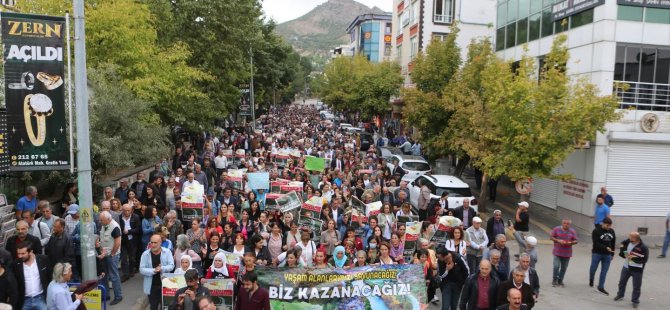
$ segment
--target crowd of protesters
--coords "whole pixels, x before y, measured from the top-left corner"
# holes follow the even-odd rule
[[[417,264],[423,266],[429,303],[442,302],[442,309],[531,309],[539,299],[540,284],[535,265],[537,261],[536,238],[529,235],[528,203],[520,202],[512,226],[505,222],[498,209],[484,222],[466,199],[459,208],[448,210],[447,195],[438,200],[430,200],[430,191],[424,183],[418,206],[411,206],[403,169],[379,156],[377,149],[384,141],[363,147],[360,133],[348,133],[330,121],[321,119],[316,109],[306,106],[289,106],[276,108],[259,120],[260,127],[249,130],[228,128],[219,132],[198,134],[190,143],[177,142],[172,160],[162,159],[149,174],[139,173],[132,185],[124,178],[116,190],[106,187],[94,217],[98,277],[105,287],[112,283],[113,306],[122,300],[122,283],[139,273],[143,278],[143,291],[149,298],[151,310],[161,306],[161,275],[167,273],[184,274],[188,286],[178,291],[171,309],[210,309],[213,304],[207,289],[199,285],[199,279],[232,278],[236,281],[236,309],[269,309],[269,294],[257,284],[256,266],[334,268],[348,268],[372,265]],[[81,280],[80,217],[75,185],[69,185],[63,196],[64,207],[37,200],[37,190],[31,186],[17,206],[17,235],[7,241],[5,250],[0,251],[0,282],[11,288],[0,293],[0,302],[9,303],[17,309],[75,309],[80,305],[81,293],[68,298],[65,283]],[[266,206],[266,190],[251,189],[245,181],[238,187],[227,179],[230,168],[269,172],[271,181],[282,179],[303,182],[302,200],[322,196],[321,233],[316,239],[312,230],[301,226],[293,215]],[[563,279],[577,236],[566,220],[551,233],[555,243],[553,286],[564,286]],[[181,216],[181,192],[191,184],[203,185],[206,198],[202,217],[188,220]],[[421,224],[420,240],[410,260],[405,255],[405,225],[397,220],[401,216],[417,216]],[[613,237],[595,245],[591,284],[599,262],[603,262],[599,285],[600,290],[615,247]],[[367,203],[379,201],[383,204],[379,215],[355,222],[346,210],[353,197]],[[432,242],[436,217],[449,214],[460,219],[462,225],[452,229],[445,244]],[[327,158],[328,164],[322,172],[305,170],[305,155]],[[630,253],[646,251],[638,237],[631,235],[621,255],[630,258]],[[223,254],[223,250],[241,256],[241,269],[235,274]],[[625,276],[633,278],[634,284],[642,279],[632,268],[642,268],[645,262],[634,258]],[[608,218],[601,220],[593,234],[613,236]],[[513,255],[507,246],[507,231],[519,242],[519,254]],[[298,155],[279,165],[273,156],[281,152]],[[233,159],[225,155],[245,149],[243,158]],[[633,294],[639,298],[639,284]],[[624,283],[617,297],[625,291]],[[374,133],[374,124],[367,129]]]

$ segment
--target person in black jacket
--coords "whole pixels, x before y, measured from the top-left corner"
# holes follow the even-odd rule
[[[195,269],[187,270],[184,276],[187,286],[180,289],[176,291],[175,296],[178,297],[174,299],[172,304],[167,308],[171,310],[186,309],[197,309],[196,298],[203,296],[211,296],[210,291],[205,287],[200,284],[198,273]]]
[[[5,258],[0,258],[0,287],[2,287],[2,290],[0,290],[0,303],[10,304],[14,309],[19,309],[19,295],[17,289],[17,285],[16,278],[8,267],[11,267],[10,262],[4,259]]]
[[[54,222],[52,230],[52,234],[45,248],[45,253],[49,258],[50,268],[53,268],[58,262],[74,264],[75,258],[74,247],[71,239],[65,232],[65,219],[57,218]]]
[[[609,294],[604,288],[605,279],[611,262],[615,252],[616,242],[616,236],[614,231],[611,227],[613,221],[609,218],[604,218],[600,226],[595,228],[592,233],[592,241],[593,245],[592,250],[592,257],[589,278],[589,286],[593,288],[595,274],[599,264],[601,264],[601,270],[597,290],[608,296]]]
[[[629,239],[624,240],[621,244],[619,256],[625,259],[620,278],[617,296],[613,299],[616,301],[623,299],[628,281],[629,278],[633,277],[633,291],[631,300],[634,308],[637,308],[639,304],[639,299],[641,292],[642,277],[644,268],[648,258],[649,251],[647,246],[642,241],[638,232],[634,231],[629,234]]]
[[[437,249],[438,267],[438,276],[441,278],[440,289],[442,293],[442,310],[457,310],[462,287],[468,276],[468,272],[467,265],[460,255],[450,251],[443,247]]]
[[[470,201],[468,198],[464,198],[462,206],[458,207],[454,210],[454,216],[460,219],[463,223],[464,230],[472,226],[473,217],[477,216],[477,212],[472,208],[470,206]]]
[[[124,204],[122,207],[122,213],[117,219],[121,232],[122,237],[121,246],[121,266],[122,274],[121,281],[123,282],[127,280],[135,274],[139,266],[136,257],[137,257],[138,241],[141,240],[142,234],[141,220],[137,214],[133,213],[132,207],[128,204]]]
[[[17,254],[18,259],[14,262],[13,269],[17,284],[19,299],[16,309],[21,309],[24,304],[29,304],[46,310],[46,291],[51,280],[52,273],[49,264],[47,255],[35,254],[32,247],[34,244],[28,241],[23,241],[16,246]],[[39,281],[37,291],[26,292],[26,280],[24,270],[34,268],[36,266],[39,277]]]
[[[460,305],[460,310],[491,309],[495,308],[499,282],[497,278],[491,274],[491,263],[487,260],[482,260],[479,265],[479,272],[475,274],[470,275],[464,285],[461,298]],[[479,283],[480,279],[483,281],[488,281],[489,285],[487,293],[488,293],[488,304],[478,304],[479,297],[483,292],[479,292]]]
[[[520,290],[516,288],[512,288],[507,291],[506,303],[497,307],[496,310],[527,310],[530,308],[526,304],[522,303],[522,294]]]
[[[17,258],[17,248],[18,244],[22,242],[27,241],[31,243],[31,248],[35,254],[42,254],[43,252],[40,239],[28,233],[29,229],[28,223],[22,220],[16,223],[15,226],[17,234],[8,238],[5,244],[5,249],[11,253],[13,258]]]
[[[522,299],[522,303],[527,305],[528,309],[532,309],[534,305],[534,298],[533,291],[530,285],[524,282],[525,277],[525,273],[522,269],[517,267],[512,272],[512,278],[500,284],[497,295],[497,305],[502,305],[508,303],[507,297],[508,291],[512,288],[516,288],[521,291]]]
[[[537,271],[534,268],[530,267],[531,258],[528,253],[522,253],[519,258],[519,263],[517,267],[527,274],[524,278],[524,282],[530,286],[532,290],[534,299],[535,303],[539,297],[540,283]],[[514,277],[513,276],[513,270],[510,274],[510,278]]]

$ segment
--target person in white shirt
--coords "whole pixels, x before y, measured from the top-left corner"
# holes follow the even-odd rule
[[[227,169],[228,165],[228,161],[225,155],[224,154],[223,149],[219,149],[218,154],[215,158],[214,160],[214,164],[216,169],[217,175],[221,175],[221,172],[226,169]]]
[[[184,192],[184,188],[197,184],[199,185],[201,183],[194,179],[194,174],[195,173],[191,172],[189,173],[188,174],[187,179],[182,185],[182,190],[180,191]]]
[[[19,297],[19,303],[17,309],[46,309],[45,297],[45,290],[51,280],[51,269],[48,262],[48,257],[44,255],[36,255],[33,251],[31,243],[26,240],[18,244],[16,252],[17,260],[14,265],[14,274],[17,280]]]
[[[467,261],[470,271],[474,273],[478,271],[479,264],[483,256],[483,250],[487,247],[488,243],[488,237],[485,229],[481,227],[482,225],[482,220],[478,217],[473,217],[473,225],[466,229],[464,238],[467,248]]]

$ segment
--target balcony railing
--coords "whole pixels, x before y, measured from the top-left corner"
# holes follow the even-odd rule
[[[664,84],[648,83],[624,81],[615,81],[615,83],[627,84],[628,85],[627,89],[616,89],[616,94],[618,98],[620,107],[622,109],[630,109],[660,111],[670,111],[670,84]]]
[[[453,21],[453,17],[450,15],[441,15],[435,14],[434,17],[433,22],[438,23],[446,23],[451,24]]]

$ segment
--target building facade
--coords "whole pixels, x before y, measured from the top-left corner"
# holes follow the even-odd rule
[[[341,54],[356,55],[361,54],[367,57],[372,62],[378,63],[384,61],[391,61],[392,51],[391,35],[392,31],[392,22],[391,13],[386,14],[363,14],[356,17],[347,28],[347,32],[350,38],[349,52]]]
[[[520,60],[527,46],[529,56],[536,57],[539,68],[556,35],[566,34],[570,57],[567,66],[568,73],[575,82],[582,79],[598,86],[602,95],[611,94],[616,84],[628,84],[628,89],[618,91],[621,120],[606,125],[606,131],[601,133],[585,148],[575,150],[564,163],[555,169],[555,174],[571,174],[575,178],[569,182],[535,178],[530,200],[558,211],[559,216],[571,217],[576,225],[588,229],[592,228],[595,199],[604,185],[615,199],[611,212],[618,231],[639,231],[653,235],[665,235],[665,218],[670,210],[670,180],[667,176],[670,169],[670,5],[660,1],[638,0],[499,0],[497,6],[495,49],[500,56],[511,61]]]
[[[412,86],[409,74],[412,70],[413,62],[417,55],[426,49],[432,39],[443,40],[451,33],[450,26],[457,21],[460,32],[456,42],[461,49],[463,60],[467,52],[467,47],[472,38],[483,37],[493,37],[494,31],[496,0],[394,0],[393,13],[393,57],[401,66],[406,86]]]

